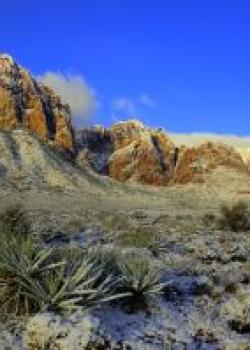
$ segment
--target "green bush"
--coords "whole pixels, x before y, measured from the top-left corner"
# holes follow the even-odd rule
[[[147,260],[133,256],[126,256],[121,259],[120,260],[118,265],[120,270],[120,277],[119,284],[120,290],[134,306],[141,305],[146,305],[149,298],[154,297],[162,293],[165,284],[160,282],[161,275],[159,269],[153,265]]]
[[[101,280],[102,269],[101,271],[97,265],[87,260],[82,260],[80,264],[71,264],[70,267],[66,264],[59,269],[53,270],[43,274],[41,282],[44,297],[43,302],[43,309],[57,311],[75,311],[79,309],[91,309],[99,306],[104,303],[119,298],[114,292],[114,282],[111,275]]]
[[[119,296],[115,294],[115,281],[111,275],[107,275],[103,278],[103,270],[95,259],[89,260],[81,256],[74,261],[67,259],[58,259],[59,255],[52,249],[40,248],[31,236],[26,236],[19,238],[7,235],[4,235],[1,243],[0,256],[0,305],[2,312],[20,314],[28,314],[41,310],[74,311],[77,309],[83,309],[96,307],[105,302],[118,298]]]
[[[219,220],[219,224],[221,228],[223,228],[227,227],[234,231],[245,231],[250,229],[250,216],[248,208],[248,205],[244,202],[237,202],[237,203],[231,206],[229,206],[225,205],[221,207],[221,217]]]
[[[133,306],[136,308],[142,306],[146,306],[150,298],[161,294],[164,285],[161,281],[161,271],[148,260],[143,257],[136,255],[133,253],[121,253],[120,249],[98,247],[87,251],[87,256],[90,261],[95,261],[103,272],[100,277],[105,279],[109,276],[113,276],[113,286],[115,295],[125,301],[127,305]]]
[[[29,236],[21,239],[16,237],[7,236],[2,236],[0,254],[0,297],[1,309],[9,313],[13,312],[17,314],[28,313],[38,311],[42,298],[43,291],[40,285],[40,279],[43,273],[51,269],[53,269],[58,265],[51,263],[53,250],[39,249],[32,238]]]

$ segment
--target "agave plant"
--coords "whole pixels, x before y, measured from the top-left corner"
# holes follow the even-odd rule
[[[99,306],[103,303],[113,300],[120,296],[114,294],[114,286],[116,282],[115,282],[110,274],[100,282],[100,278],[103,272],[96,263],[83,259],[80,264],[70,265],[70,271],[67,265],[58,270],[49,272],[44,275],[41,284],[43,290],[46,297],[43,302],[45,309],[61,310],[66,311],[75,311],[79,309],[87,309]]]
[[[20,313],[34,311],[38,310],[41,299],[37,296],[43,293],[40,286],[39,281],[40,276],[47,271],[52,270],[62,265],[62,262],[53,262],[53,250],[38,249],[38,247],[30,236],[24,237],[21,239],[4,236],[1,243],[0,256],[0,299],[2,310],[10,312]]]
[[[114,294],[116,282],[112,275],[104,275],[104,271],[98,261],[93,259],[87,259],[83,256],[79,256],[75,261],[68,260],[57,259],[58,256],[53,249],[47,249],[39,247],[29,235],[19,239],[13,237],[8,240],[5,235],[0,252],[0,303],[3,311],[19,314],[34,312],[41,310],[74,311],[80,308],[83,309],[92,308],[100,305],[103,303],[116,299],[121,296]]]
[[[96,246],[96,247],[89,248],[85,253],[85,256],[92,261],[96,263],[102,271],[102,273],[101,277],[106,277],[110,275],[114,275],[114,279],[119,277],[119,269],[117,265],[117,262],[119,258],[119,253],[115,248],[111,247]]]
[[[161,294],[162,291],[165,284],[160,282],[160,273],[159,269],[152,265],[149,261],[138,258],[125,257],[121,260],[119,264],[120,272],[120,288],[122,292],[127,294],[128,296],[132,298],[134,303],[140,303],[144,304],[148,298]]]

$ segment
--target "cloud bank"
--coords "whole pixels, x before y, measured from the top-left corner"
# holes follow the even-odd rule
[[[217,142],[223,143],[227,145],[235,148],[241,155],[244,160],[248,162],[250,161],[250,136],[245,136],[228,135],[209,133],[189,133],[191,134],[168,133],[172,139],[177,145],[196,146],[208,141]]]
[[[229,135],[210,133],[200,133],[196,132],[198,133],[192,133],[188,134],[182,133],[168,133],[172,139],[173,139],[176,144],[180,145],[182,144],[190,146],[196,146],[208,141],[217,142],[221,142],[233,147],[240,148],[250,148],[250,136],[243,136]]]
[[[80,75],[74,75],[57,73],[48,71],[43,75],[38,78],[41,82],[50,87],[61,97],[63,102],[69,104],[71,111],[72,115],[75,119],[80,121],[84,120],[85,121],[92,117],[97,108],[97,103],[95,93],[93,89],[89,86],[84,78]]]

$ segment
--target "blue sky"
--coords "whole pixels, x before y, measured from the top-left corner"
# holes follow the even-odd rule
[[[246,0],[115,0],[49,0],[38,1],[31,0],[1,2],[0,25],[0,51],[9,53],[38,77],[48,72],[61,73],[61,77],[66,76],[64,83],[74,83],[78,86],[83,85],[82,93],[89,91],[92,105],[86,110],[84,115],[74,116],[78,124],[86,123],[86,113],[93,114],[91,121],[110,125],[114,120],[134,116],[153,126],[161,126],[173,132],[191,132],[198,131],[250,135],[250,1]]]

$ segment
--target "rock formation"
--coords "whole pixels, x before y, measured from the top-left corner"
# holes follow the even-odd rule
[[[244,172],[248,172],[248,167],[238,152],[231,147],[222,144],[209,142],[196,147],[176,147],[166,133],[160,129],[151,129],[146,127],[141,123],[135,120],[131,120],[126,122],[120,122],[114,125],[109,129],[98,127],[83,130],[78,132],[77,137],[78,159],[80,164],[86,164],[99,173],[107,175],[120,181],[133,181],[145,184],[160,185],[164,185],[176,183],[183,184],[190,182],[200,182],[204,181],[204,175],[208,173],[219,166],[228,166]]]
[[[233,148],[220,144],[208,143],[195,147],[177,147],[163,129],[152,129],[145,126],[137,120],[132,120],[117,123],[108,129],[99,126],[78,131],[75,139],[71,122],[69,106],[62,103],[59,97],[48,87],[34,80],[29,72],[21,67],[8,55],[0,55],[0,130],[27,129],[31,133],[37,136],[42,140],[69,154],[76,156],[79,164],[90,167],[96,172],[103,175],[107,175],[119,181],[132,181],[145,184],[158,185],[203,181],[204,174],[221,165],[236,168],[241,171],[249,171],[249,153],[240,156]]]
[[[78,158],[81,164],[88,164],[95,170],[102,174],[106,174],[120,181],[134,181],[147,184],[162,185],[166,185],[172,177],[175,166],[177,151],[173,143],[163,131],[148,128],[138,121],[131,120],[127,122],[121,122],[116,124],[109,129],[98,128],[86,129],[79,133],[77,139],[79,153]]]
[[[173,182],[183,184],[190,182],[204,182],[204,174],[208,173],[219,166],[225,166],[237,169],[240,171],[246,172],[248,171],[247,166],[243,160],[241,156],[234,148],[218,143],[207,142],[197,147],[183,148],[182,152],[180,152],[180,155],[173,179]]]
[[[70,119],[70,111],[68,105],[63,105],[59,97],[49,88],[39,83],[31,77],[30,73],[21,67],[8,55],[0,55],[0,129],[13,129],[22,126],[26,127],[32,132],[44,140],[51,140],[54,145],[66,151],[72,152],[74,148],[73,132]]]

